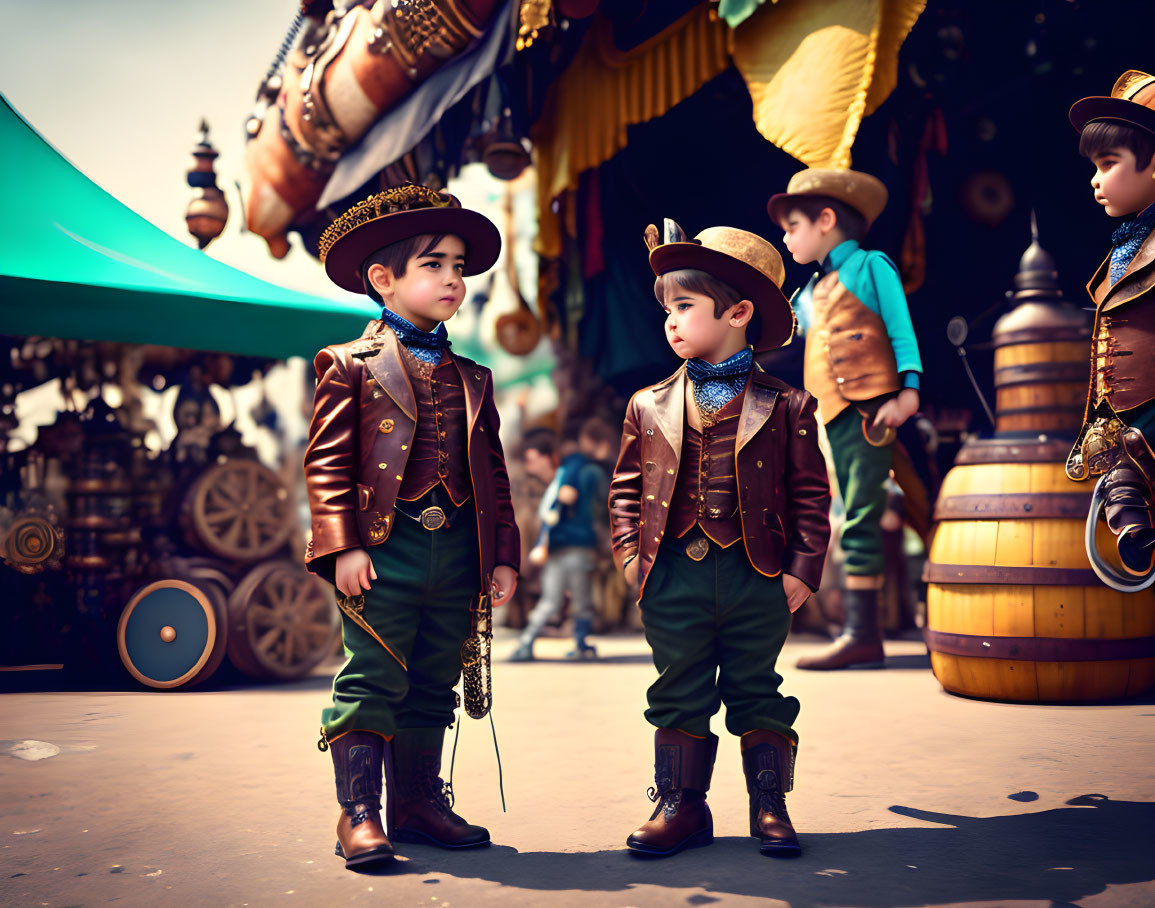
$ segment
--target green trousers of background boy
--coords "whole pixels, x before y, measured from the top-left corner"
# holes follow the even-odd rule
[[[780,576],[768,577],[752,568],[741,540],[725,549],[712,543],[705,557],[697,563],[685,554],[685,539],[662,546],[647,578],[640,606],[645,632],[659,676],[648,690],[647,720],[656,727],[676,729],[702,738],[709,733],[710,718],[726,703],[726,728],[737,736],[756,729],[774,730],[798,742],[792,726],[800,710],[798,699],[780,694],[781,677],[774,666],[790,629],[791,617]]]
[[[377,575],[366,595],[362,616],[407,668],[347,616],[343,615],[343,639],[347,660],[333,682],[333,706],[323,711],[322,722],[328,738],[356,729],[391,735],[398,729],[445,728],[453,724],[456,701],[454,690],[462,669],[460,650],[471,629],[470,605],[480,587],[477,529],[471,501],[455,513],[451,524],[431,532],[407,516],[395,514],[392,531],[387,541],[368,550]]]
[[[830,446],[838,486],[844,502],[846,518],[841,531],[840,544],[845,556],[844,570],[847,574],[872,576],[884,573],[881,519],[886,509],[887,497],[886,481],[892,467],[892,453],[890,445],[875,447],[867,442],[862,430],[863,417],[856,407],[850,406],[825,426]]]

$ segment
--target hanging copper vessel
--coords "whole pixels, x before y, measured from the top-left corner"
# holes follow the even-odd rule
[[[202,119],[197,143],[192,152],[195,162],[193,168],[187,172],[187,183],[196,191],[186,210],[185,220],[190,233],[196,238],[200,249],[204,249],[221,234],[227,221],[229,208],[223,193],[217,186],[214,164],[218,154],[209,139],[208,122]]]

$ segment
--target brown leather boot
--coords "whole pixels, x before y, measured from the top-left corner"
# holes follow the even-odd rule
[[[627,847],[636,852],[654,856],[669,856],[685,848],[705,846],[713,842],[712,816],[706,801],[718,744],[718,737],[710,733],[706,739],[694,737],[676,729],[658,728],[655,735],[655,784],[647,794],[657,805],[650,819],[626,839]]]
[[[785,736],[769,730],[754,730],[741,737],[741,747],[750,807],[750,835],[761,838],[760,853],[774,857],[798,857],[802,852],[786,807],[784,794],[793,788],[794,744]]]
[[[878,621],[878,590],[858,589],[844,590],[843,598],[846,614],[846,623],[840,636],[824,650],[816,654],[800,658],[797,663],[798,669],[813,670],[833,670],[854,666],[862,668],[873,667],[882,667],[885,659],[881,632]]]
[[[352,731],[341,735],[329,742],[329,749],[333,757],[338,801],[342,808],[337,827],[337,842],[335,853],[344,858],[346,868],[359,870],[393,860],[394,851],[381,823],[382,763],[385,740],[380,734],[362,731]]]
[[[398,842],[430,844],[453,849],[490,845],[490,834],[484,827],[469,824],[452,810],[453,800],[451,788],[439,777],[445,728],[399,729],[385,750],[385,765],[387,780],[387,819],[389,835]]]

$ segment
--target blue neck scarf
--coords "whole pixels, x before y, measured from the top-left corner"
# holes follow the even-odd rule
[[[382,321],[392,329],[400,341],[416,359],[423,362],[437,364],[441,361],[443,350],[451,345],[443,322],[431,332],[422,331],[411,322],[387,308],[382,308]]]
[[[703,416],[708,419],[743,391],[753,364],[753,354],[751,348],[745,348],[721,363],[713,364],[694,358],[686,361],[687,372],[693,384],[694,398]]]
[[[1155,205],[1150,205],[1134,217],[1124,222],[1113,232],[1111,240],[1113,247],[1109,271],[1109,280],[1111,285],[1117,282],[1123,275],[1155,225]]]

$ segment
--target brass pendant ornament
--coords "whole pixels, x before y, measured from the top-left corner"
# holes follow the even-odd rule
[[[471,718],[480,719],[489,713],[492,703],[491,647],[492,639],[492,600],[490,595],[483,593],[477,596],[471,606],[471,633],[461,647],[464,710]]]

